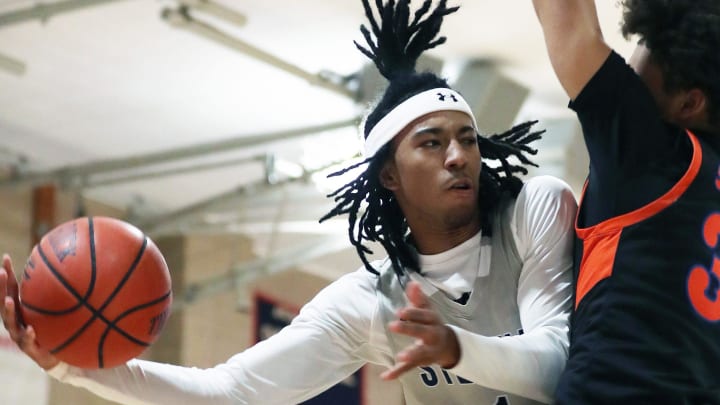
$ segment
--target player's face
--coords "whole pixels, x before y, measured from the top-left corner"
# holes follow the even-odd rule
[[[643,45],[639,43],[629,61],[631,66],[640,77],[646,85],[655,99],[664,117],[670,121],[671,117],[669,104],[670,98],[664,89],[664,81],[662,71],[659,66],[652,62],[650,51]]]
[[[438,225],[444,229],[472,225],[478,221],[478,191],[481,166],[481,157],[472,120],[467,114],[455,111],[441,111],[428,114],[416,120],[405,128],[392,142],[393,153],[382,171],[381,179],[384,186],[394,192],[399,204],[412,227],[413,221]]]
[[[653,62],[651,53],[643,44],[639,44],[636,48],[629,62],[631,66],[640,77],[647,87],[655,100],[662,115],[665,121],[684,127],[696,127],[698,123],[706,122],[706,118],[702,110],[698,114],[692,113],[688,113],[689,102],[693,101],[689,91],[680,90],[672,92],[666,90],[663,71],[657,63]]]

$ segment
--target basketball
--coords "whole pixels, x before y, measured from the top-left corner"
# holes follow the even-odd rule
[[[139,355],[158,338],[168,316],[172,299],[170,274],[163,256],[155,244],[136,227],[121,220],[105,217],[81,217],[57,226],[45,235],[33,249],[26,263],[19,288],[21,314],[25,323],[34,327],[39,345],[52,353],[60,360],[74,366],[90,369],[115,367]]]

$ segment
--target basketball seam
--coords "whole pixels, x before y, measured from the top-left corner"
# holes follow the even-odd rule
[[[113,320],[113,325],[116,325],[119,321],[135,312],[152,306],[167,300],[171,293],[169,292],[159,298],[144,304],[135,307],[129,310],[124,312],[118,316]],[[100,341],[100,347],[102,347],[107,336],[112,329],[109,325],[101,336]],[[150,342],[146,342],[138,339],[132,338],[132,339],[136,344],[147,347],[152,343]]]

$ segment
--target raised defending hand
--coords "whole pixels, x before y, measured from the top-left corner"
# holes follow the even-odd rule
[[[422,292],[417,282],[411,282],[407,285],[406,293],[411,305],[398,311],[398,320],[392,322],[388,325],[392,332],[403,334],[416,338],[415,343],[407,347],[396,355],[396,365],[380,375],[382,379],[391,380],[416,367],[433,364],[437,364],[444,368],[450,368],[456,365],[460,357],[460,350],[457,338],[453,330],[443,323],[438,313],[433,309],[429,300]]]
[[[45,369],[50,369],[59,363],[59,360],[48,351],[39,347],[36,341],[36,337],[34,329],[30,326],[23,325],[19,315],[18,284],[15,278],[11,260],[6,253],[3,257],[2,266],[0,269],[0,296],[3,300],[0,306],[0,314],[4,326],[8,331],[11,338],[18,346],[25,353],[41,367]]]

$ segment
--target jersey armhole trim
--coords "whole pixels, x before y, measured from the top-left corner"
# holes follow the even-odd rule
[[[576,216],[575,227],[578,238],[584,239],[594,234],[610,233],[642,221],[660,212],[675,202],[689,187],[699,172],[702,162],[702,148],[696,136],[687,129],[687,134],[691,142],[693,150],[693,154],[690,165],[683,176],[672,188],[659,198],[639,208],[628,213],[611,218],[590,227],[582,228],[578,227],[578,219]],[[581,195],[580,204],[581,206],[588,185],[588,181],[586,181]]]

